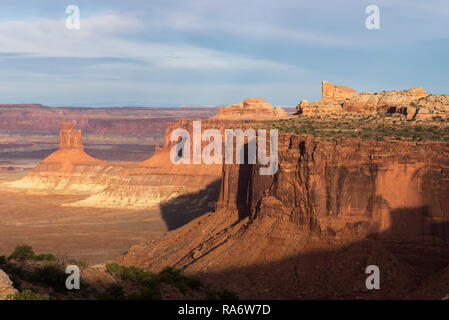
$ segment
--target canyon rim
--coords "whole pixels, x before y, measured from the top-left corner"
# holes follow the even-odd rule
[[[203,119],[187,118],[173,120],[166,125],[162,146],[156,146],[153,155],[140,161],[111,161],[90,156],[83,145],[83,133],[73,122],[61,120],[58,149],[18,177],[6,168],[1,193],[12,198],[22,194],[43,206],[39,199],[59,199],[55,208],[68,209],[66,220],[56,216],[46,218],[70,228],[74,213],[83,212],[83,236],[69,236],[73,248],[85,241],[91,241],[91,232],[97,233],[95,247],[99,250],[115,238],[101,238],[112,232],[120,235],[120,220],[128,227],[127,216],[133,216],[137,225],[145,223],[145,228],[138,228],[139,236],[117,246],[109,256],[98,256],[95,264],[85,267],[82,273],[90,283],[97,283],[96,290],[85,294],[94,299],[108,293],[113,284],[121,286],[124,296],[132,296],[136,279],[124,278],[124,272],[165,274],[170,270],[207,284],[202,289],[158,286],[158,297],[169,299],[204,299],[220,291],[245,299],[444,299],[449,291],[449,98],[444,95],[431,95],[421,88],[377,93],[357,92],[351,88],[322,81],[322,100],[314,102],[301,101],[292,115],[260,98],[247,98],[242,103],[218,108],[215,114]],[[183,155],[192,161],[177,164],[169,159],[181,136],[172,137],[172,133],[180,129],[193,136],[197,121],[201,121],[200,131],[214,130],[216,142],[225,148],[227,130],[241,130],[243,142],[232,144],[235,161],[242,155],[244,161],[194,162],[194,144],[184,144]],[[251,160],[251,135],[243,135],[244,130],[262,129],[277,131],[277,170],[267,175],[259,174],[263,164]],[[18,280],[18,270],[39,270],[43,263],[18,260],[12,256],[0,266],[11,274],[21,289],[34,288],[61,300],[70,297],[27,277]],[[377,266],[380,274],[379,287],[372,290],[366,286],[367,266]],[[56,249],[63,244],[42,241],[39,233],[29,233],[39,251]],[[13,231],[28,227],[25,214],[24,219],[3,227],[3,232],[20,239]],[[210,143],[210,139],[201,139],[196,141],[201,151]],[[256,146],[268,153],[272,143]],[[5,290],[16,291],[5,279]],[[50,225],[41,221],[43,231]]]

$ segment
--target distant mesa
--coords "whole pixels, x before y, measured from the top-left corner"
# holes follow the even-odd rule
[[[431,114],[435,114],[435,112],[429,110],[430,107],[438,105],[446,112],[449,110],[449,97],[440,95],[432,95],[422,88],[414,88],[407,90],[384,91],[376,93],[368,92],[358,93],[350,87],[344,86],[338,86],[326,81],[322,81],[322,99],[313,103],[303,99],[297,106],[297,114],[314,115],[325,113],[352,112],[397,112],[415,118],[419,115],[420,118],[424,118]]]
[[[265,100],[260,98],[247,98],[241,103],[232,105],[224,107],[218,109],[216,116],[212,117],[213,119],[232,120],[255,120],[278,119],[287,118],[288,116],[284,109],[279,106],[275,108],[269,103]]]

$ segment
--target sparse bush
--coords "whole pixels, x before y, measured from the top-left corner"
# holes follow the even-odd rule
[[[145,288],[138,294],[133,294],[129,296],[128,295],[128,300],[161,300],[162,298],[159,286],[150,286],[146,288]]]
[[[238,300],[238,296],[236,293],[229,291],[226,289],[225,289],[221,291],[217,291],[209,292],[206,298],[208,300]]]
[[[194,289],[192,290],[197,290],[201,288],[202,284],[200,280],[196,278],[192,277],[188,277],[183,274],[181,270],[171,267],[165,267],[158,275],[159,281],[171,284],[178,288],[179,292],[185,293],[187,288]]]
[[[84,260],[78,260],[76,264],[76,266],[77,264],[80,268],[85,269],[88,267],[88,263]]]
[[[49,300],[49,295],[47,294],[40,294],[27,289],[15,295],[8,295],[7,299],[10,300]]]
[[[56,261],[56,259],[54,255],[50,254],[39,254],[34,257],[34,260],[39,261]]]
[[[175,286],[180,292],[185,293],[188,289],[199,290],[203,285],[199,279],[195,277],[189,277],[184,275],[181,270],[171,267],[167,267],[158,274],[153,273],[134,266],[126,267],[114,263],[110,264],[106,264],[106,271],[118,280],[135,282],[145,289],[139,294],[135,294],[129,297],[131,299],[160,299],[160,283],[163,282]]]
[[[18,245],[20,246],[16,246],[15,250],[13,252],[9,257],[9,259],[24,260],[33,260],[33,259],[35,256],[31,246],[25,245]]]
[[[106,293],[102,294],[99,298],[102,300],[124,300],[125,298],[125,296],[123,288],[118,284],[113,284],[107,289]]]
[[[37,283],[42,283],[50,287],[54,290],[58,292],[62,292],[66,289],[65,285],[65,281],[67,277],[65,271],[61,265],[55,264],[48,264],[41,268],[36,269],[36,270],[29,274],[26,278],[27,281]]]
[[[13,252],[9,257],[9,259],[22,260],[26,260],[45,261],[55,261],[56,259],[54,255],[50,254],[42,254],[36,255],[33,251],[31,246],[25,245],[18,245],[20,246],[16,246],[15,250]]]

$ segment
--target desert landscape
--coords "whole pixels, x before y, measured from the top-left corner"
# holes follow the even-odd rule
[[[415,307],[432,317],[449,299],[449,63],[449,1],[369,1],[235,0],[103,1],[81,0],[69,3],[54,0],[28,1],[0,1],[0,308],[20,317],[22,310],[32,312],[24,318],[79,312],[79,317],[97,317],[86,305],[94,305],[100,318],[109,310],[115,317],[128,317],[141,306],[145,315],[170,319],[291,318],[328,310],[335,316],[342,307],[342,316],[394,316],[381,301],[408,300],[398,305],[401,318]],[[39,300],[31,307],[23,307],[15,300]],[[417,300],[432,300],[432,307],[424,307]],[[348,304],[366,305],[361,313]]]
[[[140,152],[118,160],[84,147],[84,131],[77,128],[82,122],[59,119],[59,147],[30,169],[26,165],[3,167],[0,211],[2,240],[0,251],[5,257],[21,244],[29,244],[37,253],[51,252],[64,261],[83,261],[85,278],[90,290],[77,293],[62,293],[50,285],[29,279],[23,274],[39,271],[45,263],[14,259],[14,253],[2,266],[22,289],[31,289],[54,298],[111,298],[136,297],[136,286],[154,298],[207,299],[213,297],[237,297],[245,299],[444,299],[449,292],[449,96],[429,94],[421,88],[374,93],[358,93],[351,88],[322,81],[322,100],[311,102],[303,99],[295,111],[276,108],[262,98],[247,98],[241,103],[205,111],[198,119],[199,110],[183,110],[186,118],[167,121],[161,145],[148,152],[152,156],[142,159],[140,145],[130,144]],[[202,132],[215,127],[224,138],[227,129],[278,129],[278,168],[273,175],[259,175],[259,163],[201,164],[174,164],[169,153],[178,144],[169,137],[175,129],[182,128],[193,135],[193,121],[201,121]],[[382,274],[379,290],[367,290],[365,268],[370,265],[378,266]],[[107,140],[111,149],[120,148],[124,140],[111,138]],[[21,155],[27,154],[27,146],[9,143]],[[175,275],[182,285],[165,280],[166,274]],[[158,279],[158,285],[140,281],[140,277]],[[249,141],[248,137],[243,148],[247,157]],[[204,139],[200,147],[208,145]]]

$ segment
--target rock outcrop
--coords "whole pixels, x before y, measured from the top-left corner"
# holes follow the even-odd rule
[[[211,118],[217,119],[234,120],[259,120],[280,119],[288,117],[286,112],[279,106],[275,108],[269,103],[263,99],[259,98],[247,98],[241,103],[228,106],[218,109],[217,115]]]
[[[354,139],[329,140],[302,135],[280,134],[279,139],[279,170],[274,176],[260,176],[256,165],[227,165],[223,167],[222,186],[215,212],[203,216],[153,242],[133,246],[118,262],[127,265],[134,265],[157,271],[170,264],[235,291],[243,298],[347,298],[402,298],[415,288],[418,280],[449,265],[449,145],[445,143],[429,143],[382,141],[377,142]],[[365,290],[365,268],[372,263],[379,266],[383,276],[380,290]]]
[[[59,149],[71,149],[84,150],[82,140],[82,134],[81,130],[76,130],[74,125],[73,123],[69,123],[65,121],[62,121],[61,124],[60,130],[60,134],[59,138],[60,142]]]
[[[407,90],[393,91],[374,93],[364,92],[347,100],[343,104],[343,111],[348,112],[384,112],[388,110],[388,108],[398,106],[406,106],[420,99],[429,95],[423,88],[414,88]]]
[[[386,91],[376,93],[366,92],[358,93],[354,90],[345,86],[336,86],[329,82],[323,80],[322,85],[322,100],[311,102],[303,99],[297,107],[298,114],[311,115],[317,115],[325,113],[354,112],[394,112],[409,109],[408,114],[416,112],[416,104],[422,101],[425,105],[425,102],[435,100],[434,96],[430,95],[422,88],[414,88],[407,90]],[[449,104],[445,101],[444,108],[449,112]],[[425,108],[421,108],[420,113],[427,113]]]
[[[18,293],[18,292],[13,286],[13,284],[9,277],[4,271],[0,269],[0,300],[6,300],[8,297],[8,295],[12,295],[12,296]]]
[[[357,92],[351,88],[346,86],[337,86],[327,81],[322,81],[322,102],[328,102],[331,104],[340,104],[354,96],[357,95]]]

